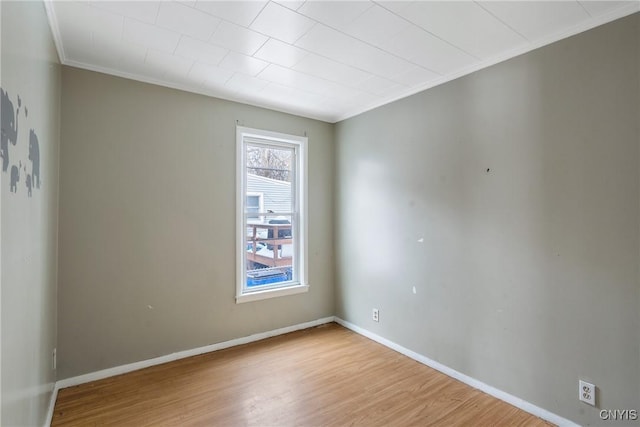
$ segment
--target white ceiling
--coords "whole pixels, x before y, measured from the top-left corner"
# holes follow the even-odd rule
[[[271,1],[46,1],[45,2],[60,59],[64,64],[260,106],[332,122],[341,120],[618,18],[640,10],[640,1],[316,1],[275,0]]]

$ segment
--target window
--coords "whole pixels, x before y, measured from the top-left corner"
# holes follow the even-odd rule
[[[256,219],[261,217],[258,214],[264,210],[263,197],[263,193],[256,193],[247,191],[246,200],[246,209],[248,214],[251,215],[247,218]]]
[[[237,285],[236,300],[239,303],[308,291],[306,271],[306,150],[307,138],[241,127],[237,127],[237,237],[238,241],[237,262]]]

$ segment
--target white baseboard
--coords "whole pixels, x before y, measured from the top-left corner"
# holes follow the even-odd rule
[[[493,387],[420,354],[408,349],[378,335],[358,326],[337,317],[333,321],[355,332],[381,344],[406,356],[445,374],[468,385],[506,402],[535,416],[562,427],[579,427],[579,425],[571,421],[524,400]]]
[[[155,358],[107,369],[62,380],[56,382],[51,398],[45,426],[50,426],[53,415],[56,398],[59,390],[65,388],[90,382],[185,358],[231,347],[245,344],[280,335],[329,323],[334,321],[342,326],[383,345],[408,357],[443,373],[468,385],[506,402],[531,414],[562,427],[579,427],[579,425],[571,421],[515,396],[502,391],[406,348],[356,325],[334,316],[248,336]]]
[[[276,336],[333,322],[335,317],[331,316],[312,321],[278,329],[260,333],[223,342],[171,354],[102,370],[57,381],[52,394],[45,426],[50,426],[53,415],[56,398],[57,398],[58,390],[126,373],[153,366],[189,357],[257,341]]]
[[[45,427],[49,427],[51,424],[53,416],[55,404],[57,398],[58,390],[57,384],[55,384],[51,395],[48,409],[47,414],[44,425]]]
[[[304,323],[260,333],[223,342],[183,351],[163,356],[106,369],[95,372],[61,380],[56,383],[56,387],[60,389],[106,378],[153,366],[185,358],[253,342],[280,335],[329,323],[334,321],[334,317],[332,316]]]

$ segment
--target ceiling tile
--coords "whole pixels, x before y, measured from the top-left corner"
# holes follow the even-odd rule
[[[317,24],[305,35],[295,45],[332,59],[372,73],[384,77],[389,77],[403,71],[409,64],[404,61],[354,38],[320,24]]]
[[[382,1],[376,1],[377,5],[397,14],[401,14],[405,10],[416,0],[384,0]]]
[[[314,54],[310,54],[293,67],[296,70],[332,81],[348,85],[355,85],[362,81],[371,77],[371,74]]]
[[[383,78],[375,76],[372,76],[362,81],[358,84],[355,87],[369,93],[379,96],[387,96],[391,95],[396,91],[404,89],[405,87],[393,81]]]
[[[205,81],[202,85],[202,92],[206,95],[219,98],[232,100],[238,102],[246,102],[246,97],[241,97],[237,92],[232,90],[226,86],[222,86],[216,82],[211,82]]]
[[[372,48],[362,49],[358,50],[351,59],[346,62],[351,65],[364,70],[371,72],[372,74],[388,78],[404,70],[411,65],[406,61],[389,54],[379,49],[371,47]]]
[[[304,0],[273,0],[274,2],[282,5],[290,9],[295,10],[299,9],[305,2]]]
[[[84,19],[91,23],[91,32],[94,38],[99,38],[105,40],[121,41],[124,24],[124,18],[115,14],[95,8],[87,7],[87,15],[83,19]]]
[[[196,2],[195,8],[242,26],[248,27],[262,9],[267,3],[267,1],[224,1],[200,0]]]
[[[357,105],[360,104],[369,104],[379,98],[377,96],[366,92],[354,89],[347,88],[336,86],[333,90],[327,91],[326,90],[325,94],[330,97],[343,100],[344,103]]]
[[[193,60],[176,56],[165,52],[149,49],[145,62],[150,65],[162,71],[166,74],[182,76],[186,76],[188,73],[194,62]]]
[[[144,61],[138,61],[133,59],[125,62],[121,62],[120,66],[120,70],[138,77],[160,81],[164,80],[165,71],[151,63]]]
[[[68,39],[67,40],[64,45],[64,49],[65,59],[83,63],[90,64],[87,53],[92,51],[92,46],[89,38],[69,36],[69,34],[73,34],[74,32],[67,30],[60,30],[61,37]]]
[[[225,86],[231,90],[243,93],[249,93],[258,92],[266,87],[269,83],[269,82],[258,78],[249,76],[240,73],[236,73],[226,82]]]
[[[286,99],[284,100],[294,99],[296,94],[297,90],[293,88],[276,83],[271,82],[259,92],[260,96],[266,99],[280,99],[278,100]]]
[[[320,103],[326,98],[326,94],[320,94],[314,93],[304,90],[296,89],[295,98],[299,100],[301,104],[310,107],[311,109],[315,107],[315,105]]]
[[[118,69],[123,51],[123,45],[120,41],[120,38],[115,39],[111,38],[99,39],[101,38],[94,37],[91,41],[91,47],[89,51],[85,53],[85,62],[98,67],[114,70]],[[137,58],[144,60],[144,56],[137,56]],[[127,45],[131,47],[136,45]]]
[[[274,105],[275,107],[286,108],[294,111],[299,114],[312,114],[316,109],[316,105],[323,101],[325,96],[310,93],[273,83],[269,83],[265,88],[256,94],[259,99],[267,105]]]
[[[469,65],[477,61],[477,59],[470,55],[415,26],[412,25],[381,45],[386,50],[415,63],[436,73],[443,74],[457,70]]]
[[[364,106],[368,106],[376,102],[380,101],[381,97],[373,94],[362,91],[359,95],[349,98],[349,102],[361,107]]]
[[[93,67],[97,67],[101,69],[112,70],[117,70],[119,66],[119,52],[113,48],[113,46],[102,45],[102,42],[97,45],[93,43],[91,49],[84,49],[74,55],[74,61],[84,64],[89,64]],[[72,50],[77,50],[77,45],[76,48]]]
[[[175,49],[180,38],[179,33],[161,28],[132,19],[126,19],[124,26],[123,41],[134,43],[150,48],[172,53]]]
[[[187,58],[214,65],[219,64],[229,51],[221,47],[217,46],[198,40],[189,37],[183,36],[180,40],[174,54]]]
[[[220,67],[234,71],[237,71],[250,76],[254,76],[261,72],[269,63],[249,56],[233,52],[231,52],[220,62]]]
[[[212,16],[203,12],[175,2],[163,2],[160,7],[156,24],[161,27],[201,40],[208,40],[212,35],[221,21],[220,19]]]
[[[525,44],[524,39],[474,2],[454,1],[450,2],[440,1],[427,2],[416,1],[402,11],[402,16],[418,25],[429,32],[479,58],[487,58],[504,51],[514,49]]]
[[[346,100],[330,97],[326,97],[318,107],[326,114],[336,117],[342,116],[345,112],[357,107],[352,103],[344,101]]]
[[[119,42],[122,37],[124,22],[124,18],[120,15],[110,12],[110,11],[90,6],[85,3],[71,2],[56,2],[54,5],[61,30],[68,32],[73,31],[77,37],[86,38],[88,43],[92,38],[97,38],[106,42],[106,40]]]
[[[623,8],[638,3],[637,0],[623,1],[595,1],[588,0],[584,1],[579,2],[587,11],[591,16],[598,16],[603,15],[612,11],[619,8]]]
[[[253,55],[269,38],[256,32],[234,24],[222,21],[210,40],[210,42],[228,49],[248,55]]]
[[[344,29],[359,16],[369,8],[373,6],[372,2],[363,0],[355,1],[323,1],[314,0],[310,1],[306,1],[297,11],[313,19],[331,27],[340,29]]]
[[[395,14],[377,5],[367,10],[348,26],[345,30],[349,35],[372,44],[377,45],[382,43],[405,29],[410,25],[406,20],[399,17]]]
[[[189,72],[189,76],[195,83],[200,85],[206,82],[209,85],[223,85],[233,76],[234,72],[229,70],[207,64],[196,62]]]
[[[89,7],[84,4],[78,4],[71,2],[53,2],[51,5],[55,12],[57,22],[59,26],[58,29],[61,33],[64,32],[70,33],[79,31],[79,25],[73,25],[78,19],[80,13],[83,13],[79,10]],[[86,30],[90,30],[91,24],[88,22],[79,22],[78,24],[84,25]],[[61,34],[64,37],[62,41],[67,41],[66,37]]]
[[[333,89],[334,84],[318,77],[312,76],[287,68],[275,64],[271,64],[264,69],[258,76],[262,79],[272,82],[295,88],[323,95],[326,91]]]
[[[273,3],[269,3],[260,13],[250,26],[251,29],[270,36],[288,43],[293,43],[310,29],[315,23],[315,22],[283,6]]]
[[[256,53],[254,57],[286,67],[291,67],[298,63],[301,59],[305,57],[308,53],[299,48],[275,39],[269,39]]]
[[[408,87],[412,87],[424,84],[438,79],[442,77],[442,76],[418,66],[413,66],[405,71],[393,77],[392,80],[397,82]]]
[[[588,13],[576,2],[557,1],[547,2],[514,2],[498,1],[496,2],[481,2],[480,5],[531,41],[556,33],[564,28],[571,27],[589,18]]]
[[[323,25],[316,25],[311,30],[295,43],[296,46],[301,47],[309,51],[333,58],[345,58],[349,57],[351,53],[356,51],[363,43],[351,37]]]
[[[119,59],[119,63],[122,64],[129,62],[143,63],[146,57],[148,49],[145,47],[134,44],[127,44],[123,43],[119,45],[119,51],[120,55]]]
[[[60,54],[62,60],[79,60],[79,55],[82,55],[84,51],[91,50],[91,31],[89,23],[82,25],[74,25],[74,21],[70,16],[66,14],[63,5],[69,4],[67,2],[54,4],[58,21],[60,37],[64,41],[62,45],[64,52]]]
[[[97,8],[107,10],[125,17],[135,19],[146,23],[153,24],[156,22],[156,18],[158,14],[160,3],[159,1],[102,1],[90,1],[88,4]]]

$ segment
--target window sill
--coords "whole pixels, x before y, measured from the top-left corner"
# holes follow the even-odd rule
[[[271,289],[260,291],[251,292],[236,296],[236,303],[242,303],[284,296],[297,294],[304,293],[308,291],[309,287],[308,285],[300,284],[290,286],[283,288]]]

